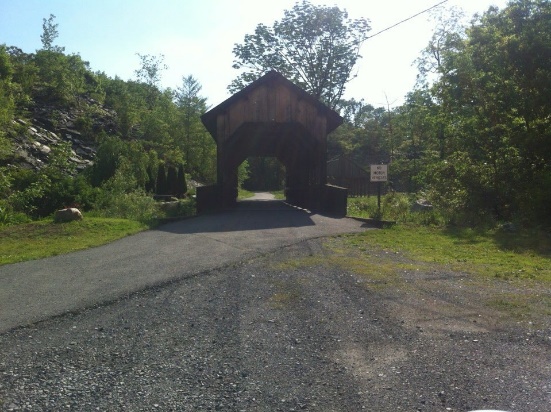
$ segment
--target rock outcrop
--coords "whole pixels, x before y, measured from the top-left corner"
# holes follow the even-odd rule
[[[93,164],[97,149],[97,143],[85,135],[78,127],[79,122],[83,124],[82,119],[86,118],[86,127],[95,134],[103,131],[107,134],[117,134],[117,120],[115,111],[106,109],[91,99],[85,99],[81,106],[86,108],[62,109],[51,106],[37,106],[32,115],[31,119],[17,119],[13,121],[14,127],[10,133],[12,142],[14,146],[14,157],[8,161],[11,166],[36,170],[40,169],[47,163],[53,147],[62,143],[69,142],[71,149],[70,161],[74,164],[77,171],[83,170]]]

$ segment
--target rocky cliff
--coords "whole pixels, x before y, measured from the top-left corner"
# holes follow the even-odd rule
[[[98,143],[88,136],[104,132],[108,134],[117,134],[117,117],[115,112],[102,106],[92,99],[83,99],[79,103],[79,107],[71,108],[62,108],[44,105],[37,105],[34,109],[30,118],[24,119],[19,118],[13,121],[13,127],[9,133],[14,149],[13,157],[7,161],[11,166],[37,170],[47,164],[53,147],[67,141],[72,149],[69,161],[75,164],[77,172],[93,165]]]

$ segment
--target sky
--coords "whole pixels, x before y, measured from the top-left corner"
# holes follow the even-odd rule
[[[209,106],[216,106],[230,96],[227,87],[240,72],[232,68],[234,57],[232,52],[234,45],[242,43],[245,35],[254,33],[256,26],[261,23],[271,26],[283,17],[283,12],[292,8],[297,0],[4,0],[0,0],[0,43],[21,48],[24,52],[32,53],[41,48],[42,22],[51,14],[55,15],[59,34],[54,44],[65,48],[65,52],[78,54],[91,65],[92,70],[104,72],[111,77],[117,76],[125,80],[136,79],[135,70],[139,69],[140,61],[138,55],[164,55],[164,62],[169,68],[162,73],[162,87],[175,89],[182,86],[182,78],[191,75],[202,85],[201,95],[206,98]],[[406,94],[414,87],[417,70],[413,63],[430,40],[435,23],[429,19],[429,13],[425,13],[368,40],[361,47],[361,58],[356,67],[356,78],[348,84],[344,97],[364,101],[375,106],[396,106],[402,104]],[[443,0],[310,0],[314,4],[336,6],[347,10],[350,18],[367,18],[371,24],[370,36],[437,4]],[[448,0],[443,7],[459,6],[464,10],[469,19],[476,13],[482,13],[493,5],[503,9],[508,0]]]

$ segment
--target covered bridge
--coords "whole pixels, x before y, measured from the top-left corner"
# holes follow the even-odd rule
[[[346,189],[327,185],[327,134],[336,129],[343,121],[340,115],[294,84],[277,72],[272,70],[203,115],[202,122],[215,140],[217,145],[217,181],[216,185],[199,188],[197,192],[198,212],[219,207],[229,207],[235,204],[237,197],[237,174],[238,166],[249,157],[276,157],[286,168],[286,198],[289,203],[312,210],[342,215],[346,215]]]

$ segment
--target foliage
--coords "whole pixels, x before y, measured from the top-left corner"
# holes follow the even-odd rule
[[[433,91],[445,111],[454,114],[453,126],[448,128],[453,140],[451,150],[464,152],[463,158],[469,161],[471,177],[463,176],[472,181],[463,185],[471,212],[489,212],[498,220],[509,220],[526,211],[520,209],[521,200],[530,195],[534,175],[545,169],[551,160],[551,152],[547,143],[551,135],[551,122],[548,115],[551,111],[551,67],[546,57],[551,53],[551,3],[544,1],[513,1],[502,11],[492,7],[467,30],[467,38],[442,54],[439,80],[435,83]],[[540,215],[537,220],[543,220],[546,216]],[[551,187],[545,187],[545,191],[550,191]]]
[[[551,3],[540,0],[516,0],[502,10],[493,7],[481,16],[475,17],[469,27],[464,27],[462,14],[455,8],[438,17],[435,33],[427,48],[417,62],[420,72],[417,88],[407,95],[404,104],[392,110],[374,109],[360,101],[341,101],[340,110],[348,122],[329,137],[330,155],[346,153],[361,165],[368,166],[374,157],[386,158],[390,163],[390,176],[394,189],[411,193],[423,192],[434,204],[448,223],[463,225],[487,225],[502,221],[518,221],[524,224],[551,226],[551,216],[543,207],[551,197],[551,183],[548,177],[551,152],[548,142],[551,137],[551,87],[551,68],[548,57],[551,53]]]
[[[156,210],[155,201],[142,189],[138,187],[136,177],[132,171],[133,165],[126,159],[121,159],[118,167],[113,176],[112,176],[101,185],[101,190],[93,205],[94,210],[101,215],[107,217],[114,217],[132,219],[145,223],[151,222],[155,216]]]
[[[159,86],[161,79],[161,72],[169,67],[164,62],[164,57],[162,54],[158,56],[144,55],[137,53],[141,63],[141,67],[135,71],[138,80],[146,85],[147,89],[147,96],[146,100],[151,110],[155,106],[156,100],[159,96]]]
[[[347,215],[352,217],[367,218],[393,221],[401,223],[411,223],[429,226],[444,226],[446,222],[444,217],[438,210],[416,211],[413,210],[413,205],[416,200],[416,196],[403,193],[393,192],[389,192],[388,194],[381,196],[381,209],[379,213],[377,196],[349,198],[347,208]]]
[[[237,175],[238,184],[238,188],[242,188],[244,183],[250,176],[249,164],[247,160],[246,160],[240,164],[237,171],[238,177]]]
[[[161,222],[165,219],[180,218],[194,216],[196,211],[196,206],[195,199],[191,198],[187,198],[183,199],[180,199],[176,201],[163,202],[157,203],[157,219]]]
[[[175,143],[183,153],[185,164],[185,172],[194,176],[199,180],[206,183],[212,183],[216,181],[216,144],[202,123],[200,118],[207,110],[206,99],[200,95],[201,89],[202,88],[197,79],[190,75],[182,78],[182,85],[175,91],[176,104],[178,111],[177,115],[179,127],[174,131],[175,139]]]
[[[248,178],[243,183],[243,187],[248,190],[255,191],[268,191],[282,189],[284,188],[284,183],[285,171],[284,167],[276,157],[253,157],[247,159],[249,174]]]
[[[340,100],[339,109],[345,120],[344,124],[328,136],[328,154],[330,159],[342,153],[346,154],[362,166],[382,162],[387,163],[392,152],[391,125],[389,113],[382,107],[377,108],[362,101],[352,100]]]
[[[335,108],[352,76],[352,71],[358,59],[360,46],[367,38],[367,34],[370,28],[367,20],[362,18],[354,20],[348,18],[348,13],[335,6],[330,7],[314,5],[308,1],[304,0],[300,3],[296,3],[292,9],[284,11],[284,17],[270,27],[263,24],[257,25],[254,34],[245,35],[243,44],[236,44],[233,50],[235,56],[234,69],[246,69],[229,86],[230,91],[234,92],[241,89],[251,82],[270,70],[276,70],[326,104]]]
[[[54,41],[59,35],[58,29],[58,24],[54,23],[56,16],[51,13],[48,19],[44,18],[42,28],[43,26],[43,32],[40,37],[42,42],[43,50],[58,52],[62,52],[63,48],[53,45]]]
[[[14,114],[15,105],[14,98],[14,87],[12,80],[14,70],[5,46],[0,44],[0,162],[6,157],[10,150],[10,143],[5,136]]]
[[[105,217],[110,217],[128,219],[134,220],[146,224],[151,224],[157,216],[157,210],[156,203],[151,196],[148,196],[144,191],[137,190],[119,193],[114,190],[104,190],[94,206],[98,215]]]
[[[25,214],[20,212],[14,212],[9,203],[5,202],[0,202],[0,229],[2,226],[15,225],[24,223],[28,223],[31,219]]]

